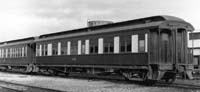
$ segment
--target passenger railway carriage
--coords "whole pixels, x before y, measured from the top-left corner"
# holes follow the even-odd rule
[[[188,58],[187,39],[187,31],[193,31],[194,29],[192,25],[179,18],[170,16],[154,16],[145,18],[115,23],[84,28],[49,34],[41,35],[37,38],[35,38],[33,46],[35,50],[32,50],[35,55],[35,59],[28,61],[29,65],[34,66],[34,72],[42,72],[47,71],[53,73],[63,73],[67,74],[73,72],[97,74],[102,74],[113,73],[123,75],[126,79],[137,78],[141,78],[145,80],[158,80],[173,81],[177,74],[185,75],[189,78],[193,78],[191,76],[192,62],[190,62]]]
[[[19,71],[20,69],[26,72],[31,72],[33,70],[32,67],[28,67],[33,64],[35,58],[34,49],[35,48],[33,44],[34,44],[33,41],[34,41],[34,37],[30,37],[28,38],[20,39],[16,40],[8,41],[0,43],[0,69],[9,69],[15,71]]]

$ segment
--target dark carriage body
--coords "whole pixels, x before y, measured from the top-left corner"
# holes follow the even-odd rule
[[[88,67],[93,68],[112,69],[121,71],[125,71],[124,68],[129,71],[132,74],[139,71],[140,73],[141,78],[145,72],[143,71],[144,69],[151,73],[147,78],[154,79],[158,79],[162,77],[166,72],[170,72],[169,74],[175,73],[175,71],[186,71],[191,69],[191,63],[187,57],[187,32],[195,29],[188,23],[181,19],[175,17],[169,16],[155,16],[151,17],[110,24],[91,27],[78,29],[55,33],[42,35],[36,41],[36,62],[37,66],[42,68],[59,67],[67,68],[72,67],[79,68]]]
[[[30,37],[28,38],[27,38],[15,40],[10,41],[2,42],[0,46],[0,67],[3,67],[7,69],[7,68],[16,67],[27,67],[29,65],[34,63],[35,60],[34,51],[35,53],[34,48],[35,48],[34,45],[34,37]]]
[[[109,47],[113,49],[113,51],[108,52],[104,53],[106,51],[102,51],[104,52],[100,54],[98,51],[94,52],[91,51],[92,48],[90,46],[90,50],[88,54],[82,53],[79,55],[78,56],[78,51],[74,53],[71,51],[70,55],[68,55],[65,53],[60,55],[56,55],[48,56],[49,55],[43,56],[39,56],[36,58],[37,64],[46,65],[70,65],[97,65],[95,66],[102,65],[108,65],[108,66],[112,65],[116,66],[121,66],[126,65],[124,66],[141,65],[148,65],[148,53],[144,51],[139,52],[135,52],[133,53],[130,51],[119,53],[121,52],[115,53],[114,52],[114,47]],[[96,34],[98,33],[92,31],[87,33],[93,33],[95,34],[87,35],[86,33],[86,35],[70,37],[56,39],[39,42],[37,42],[37,44],[52,43],[57,45],[58,42],[61,42],[61,44],[67,44],[66,42],[70,41],[72,45],[74,43],[77,45],[78,45],[78,41],[86,42],[84,41],[87,40],[88,40],[94,44],[92,45],[96,45],[96,50],[98,47],[98,39],[100,38],[104,38],[104,42],[107,41],[112,41],[111,43],[114,45],[114,43],[113,43],[115,35],[116,36],[121,37],[121,36],[125,37],[126,40],[131,40],[131,34],[139,34],[137,33],[144,34],[148,32],[149,31],[141,29],[143,30],[134,30],[136,31],[128,30],[124,31],[126,32],[121,32],[120,30],[117,32],[105,33],[98,31],[100,33]],[[76,46],[75,46],[75,50],[77,48],[78,50],[78,46]],[[58,48],[58,46],[54,47],[57,48]],[[106,47],[102,48],[105,49],[105,48]],[[131,48],[130,46],[129,49]],[[65,50],[67,49],[62,49]]]
[[[41,35],[36,38],[30,38],[12,41],[8,42],[4,42],[0,45],[0,49],[3,49],[3,54],[6,56],[1,57],[0,62],[1,66],[29,66],[25,69],[31,72],[49,72],[53,73],[57,72],[62,73],[78,72],[93,73],[91,74],[99,73],[103,73],[108,72],[117,73],[127,77],[137,77],[142,78],[145,80],[158,80],[163,79],[167,81],[175,79],[176,74],[180,73],[184,75],[188,75],[190,77],[193,66],[188,57],[187,38],[187,31],[193,31],[194,29],[192,25],[179,18],[170,16],[154,16],[150,17],[144,18],[115,23],[102,25],[83,28],[48,34]],[[27,49],[27,55],[22,55],[22,50],[25,46]],[[21,48],[18,50],[11,50],[12,52],[9,52],[10,48]],[[11,53],[13,55],[14,52],[14,55],[9,58]]]

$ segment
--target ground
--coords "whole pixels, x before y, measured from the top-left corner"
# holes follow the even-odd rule
[[[71,78],[52,77],[44,76],[34,76],[30,75],[16,74],[4,73],[0,72],[0,80],[23,84],[34,86],[38,86],[41,87],[54,89],[63,91],[72,92],[200,92],[200,89],[196,89],[180,87],[162,86],[147,86],[136,83],[132,83],[120,81],[111,81],[105,80],[89,79]],[[177,80],[176,83],[187,83],[191,84],[200,85],[200,80],[191,81],[183,80]]]

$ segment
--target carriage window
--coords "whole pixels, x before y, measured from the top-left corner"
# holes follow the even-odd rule
[[[20,48],[18,48],[18,59],[20,56]]]
[[[15,49],[16,48],[12,48],[12,57],[15,58],[15,51],[14,53]]]
[[[4,58],[4,49],[2,49],[2,58]]]
[[[2,50],[0,48],[0,58],[2,58]]]
[[[42,45],[39,45],[39,56],[42,56]]]
[[[61,55],[66,55],[67,53],[67,42],[62,42],[61,45]]]
[[[61,55],[61,42],[58,42],[58,55]]]
[[[10,49],[8,49],[8,58],[10,58]]]
[[[47,45],[46,43],[44,47],[45,51],[44,49],[44,54],[46,57],[48,53],[47,50]]]
[[[14,48],[12,48],[12,58],[14,58]]]
[[[145,52],[145,34],[139,34],[139,42],[138,46],[139,44],[138,51],[139,52]]]
[[[22,57],[22,48],[20,46],[19,51],[19,57]]]
[[[28,54],[27,55],[28,51],[28,47],[26,45],[25,49],[25,53],[24,56],[26,57]]]
[[[113,42],[109,42],[111,43],[104,43],[104,53],[113,53],[114,51],[114,49]]]
[[[3,58],[3,49],[1,49],[1,58]]]
[[[131,37],[129,36],[122,36],[120,39],[120,52],[124,53],[131,52]]]
[[[114,53],[119,53],[119,40],[120,40],[119,36],[115,37],[114,38]]]
[[[112,38],[106,38],[108,39],[104,41],[104,53],[113,53],[114,51],[114,43]]]
[[[39,49],[40,49],[38,44],[37,46],[36,44],[36,56],[39,56]]]
[[[16,58],[18,58],[18,48],[16,48],[16,53],[15,51],[16,55]]]
[[[40,56],[46,56],[44,54],[45,50],[44,52],[45,48],[44,47],[45,45],[44,44],[40,46],[42,46],[42,50],[41,48],[42,55]]]
[[[84,44],[83,42],[81,45],[81,54],[86,54],[86,48],[87,50],[86,45],[86,41],[87,41],[86,39]],[[88,46],[89,48],[89,44],[88,42]]]
[[[18,58],[18,48],[15,48],[15,57]]]
[[[21,48],[19,48],[19,57],[23,56],[21,54]]]
[[[6,57],[5,58],[9,57],[8,56],[8,49],[6,49]]]
[[[104,47],[103,49],[104,43],[104,39],[103,38],[99,38],[98,41],[98,54],[103,54],[103,51]]]
[[[0,51],[0,58],[2,58],[1,55],[1,48]]]
[[[3,49],[1,49],[1,58],[3,58]]]
[[[145,52],[148,52],[148,34],[145,34]]]
[[[24,57],[24,47],[22,47],[22,57]]]
[[[71,42],[69,40],[67,43],[67,55],[70,55],[71,53],[70,54],[71,50]]]
[[[16,48],[13,48],[13,56],[15,59],[16,55]]]
[[[72,55],[76,55],[78,51],[77,47],[78,49],[78,46],[77,41],[72,41],[71,46],[71,53]]]
[[[42,56],[47,56],[47,46],[48,45],[44,44],[42,46]]]
[[[138,51],[138,35],[136,33],[134,36],[133,34],[131,38],[132,44],[132,53],[137,53]]]
[[[10,56],[12,59],[13,56],[13,52],[11,47],[10,49]]]
[[[82,51],[82,45],[81,40],[78,40],[78,55],[83,54],[81,53]]]
[[[58,55],[58,44],[57,43],[53,43],[52,46],[52,55]]]
[[[89,54],[89,40],[85,40],[85,54]]]
[[[10,48],[10,58],[12,58],[12,48]]]
[[[48,44],[47,47],[47,55],[50,56],[52,55],[52,44]]]
[[[97,39],[93,39],[91,40],[90,41],[90,53],[93,54],[98,53],[98,43]]]

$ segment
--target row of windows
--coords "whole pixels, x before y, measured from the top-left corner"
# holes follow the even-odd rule
[[[18,48],[12,48],[0,49],[0,58],[15,58],[26,57],[27,55],[27,47],[22,47]]]
[[[56,43],[37,44],[36,47],[36,56],[43,56],[62,55],[73,55],[92,54],[100,54],[119,53],[134,53],[147,52],[147,34],[135,34],[137,35],[123,36],[119,36],[103,38],[94,39],[90,39],[74,41],[64,41]]]

